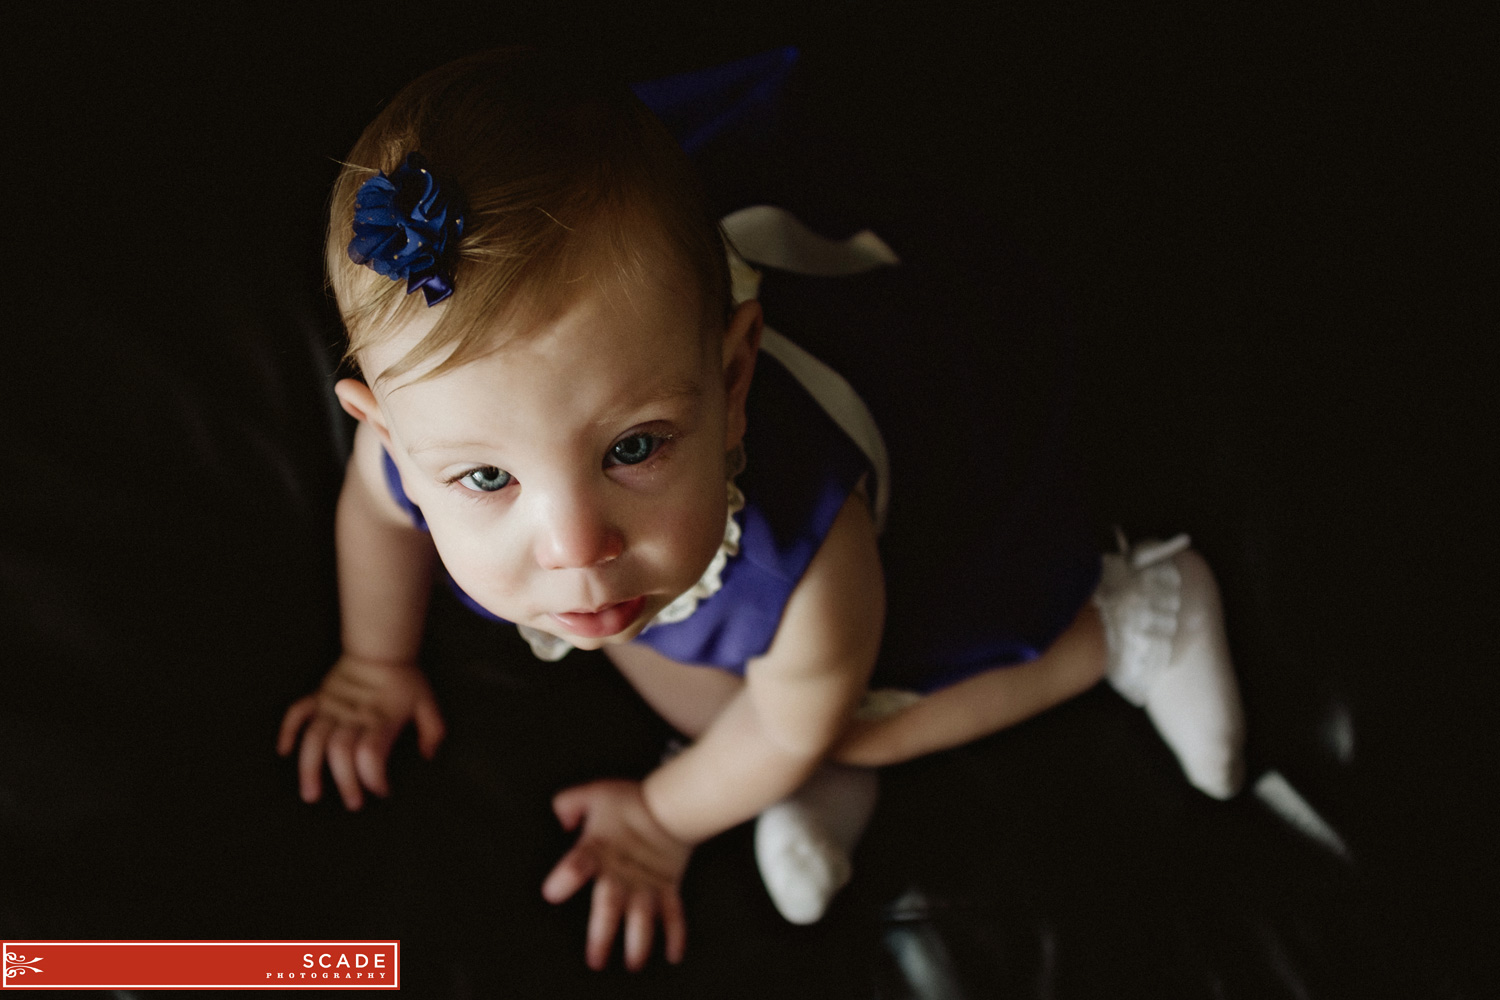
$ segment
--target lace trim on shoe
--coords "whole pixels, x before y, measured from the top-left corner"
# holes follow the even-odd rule
[[[1170,660],[1181,604],[1181,577],[1172,557],[1189,547],[1191,541],[1185,534],[1166,541],[1145,540],[1132,547],[1117,528],[1119,553],[1103,555],[1101,581],[1093,599],[1102,616],[1109,653],[1108,680],[1125,699],[1138,706],[1144,706],[1151,684]]]

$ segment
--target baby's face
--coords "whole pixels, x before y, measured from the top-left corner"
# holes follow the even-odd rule
[[[630,640],[657,612],[697,582],[722,541],[726,515],[726,451],[737,444],[743,427],[734,366],[721,359],[717,331],[705,338],[697,302],[661,287],[617,303],[599,291],[586,291],[559,315],[485,356],[431,379],[377,389],[378,418],[410,499],[422,509],[443,562],[459,586],[495,615],[554,634],[584,649]],[[426,317],[361,359],[366,371],[381,372],[415,343],[435,319]]]

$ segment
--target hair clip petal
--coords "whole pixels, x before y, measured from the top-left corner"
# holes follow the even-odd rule
[[[406,280],[408,295],[421,287],[428,307],[442,301],[453,293],[452,258],[464,229],[464,217],[457,204],[456,192],[438,182],[422,155],[413,151],[389,176],[383,172],[365,182],[356,193],[353,232],[347,251],[351,260],[393,280]]]

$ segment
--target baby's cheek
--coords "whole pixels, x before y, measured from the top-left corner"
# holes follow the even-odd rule
[[[727,509],[720,485],[712,498],[699,497],[694,503],[684,505],[675,512],[669,523],[674,536],[673,550],[689,586],[696,582],[720,548],[725,532]]]
[[[433,539],[444,567],[457,586],[492,613],[505,617],[524,588],[525,580],[514,569],[514,560],[502,549],[484,546],[460,533],[449,535],[435,530]]]

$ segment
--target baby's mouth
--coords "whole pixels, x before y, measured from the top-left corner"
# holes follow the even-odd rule
[[[592,611],[576,611],[555,613],[551,616],[568,631],[578,636],[588,638],[603,638],[617,634],[625,630],[637,619],[644,607],[647,598],[644,595],[603,606]]]

